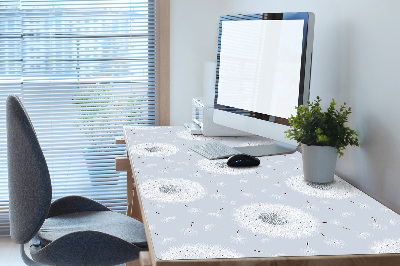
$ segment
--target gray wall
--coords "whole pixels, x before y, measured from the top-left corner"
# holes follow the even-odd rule
[[[400,213],[400,163],[396,162],[400,159],[400,125],[396,116],[400,114],[400,104],[396,104],[400,96],[400,53],[396,50],[400,48],[400,17],[397,13],[400,8],[400,2],[395,0],[340,0],[332,1],[310,0],[284,0],[278,1],[264,0],[171,0],[171,120],[173,125],[180,125],[190,120],[190,101],[192,97],[203,95],[203,66],[205,61],[215,61],[217,49],[218,21],[220,14],[254,13],[292,11],[313,11],[316,17],[311,92],[311,100],[318,95],[325,100],[325,107],[332,97],[340,103],[346,101],[353,109],[350,119],[350,124],[360,134],[361,148],[347,148],[343,157],[339,159],[336,170],[343,177],[396,211]]]

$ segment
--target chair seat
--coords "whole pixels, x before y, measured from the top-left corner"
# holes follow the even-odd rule
[[[110,211],[86,211],[82,212],[76,212],[52,217],[45,220],[43,225],[37,234],[42,246],[44,246],[68,234],[81,231],[96,231],[117,237],[142,248],[147,248],[147,244],[144,227],[142,223],[134,219],[118,213]]]

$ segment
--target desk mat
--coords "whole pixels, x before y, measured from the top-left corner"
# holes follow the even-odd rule
[[[124,132],[130,159],[133,165],[156,257],[161,260],[222,258],[292,256],[365,254],[388,253],[400,253],[400,216],[342,179],[336,176],[333,183],[327,184],[310,183],[303,180],[301,154],[297,152],[289,155],[262,157],[260,166],[248,168],[231,168],[226,165],[226,159],[209,160],[190,150],[189,146],[210,141],[219,141],[231,147],[238,146],[267,144],[273,142],[267,139],[255,136],[241,137],[205,137],[192,135],[182,127],[125,127]]]

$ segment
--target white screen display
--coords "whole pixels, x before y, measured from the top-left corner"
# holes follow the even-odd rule
[[[245,21],[222,21],[222,28],[218,93],[218,104],[255,112],[286,118],[295,113],[295,108],[298,104],[303,34],[304,20],[249,20]]]

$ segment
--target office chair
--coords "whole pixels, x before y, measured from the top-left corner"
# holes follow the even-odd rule
[[[52,195],[52,187],[48,168],[34,129],[27,113],[18,97],[14,95],[10,95],[7,100],[6,110],[7,114],[7,141],[9,196],[10,232],[12,240],[20,246],[22,258],[27,265],[111,265],[119,264],[137,259],[140,251],[147,250],[147,244],[143,224],[134,219],[112,211],[106,207],[90,199],[78,196],[68,196],[57,200],[51,203]],[[34,262],[25,254],[24,244],[30,241],[30,252]]]

